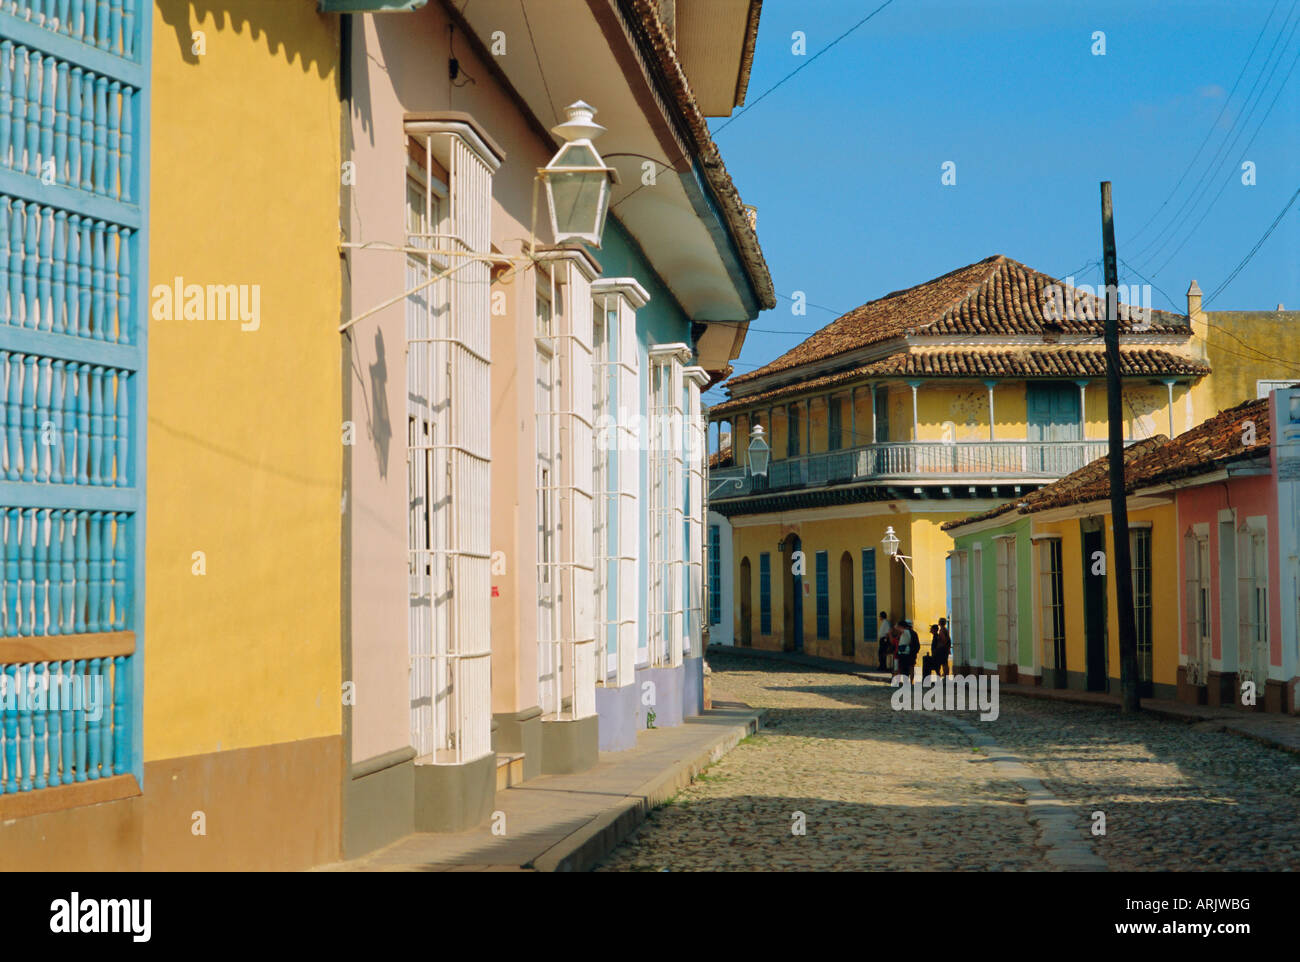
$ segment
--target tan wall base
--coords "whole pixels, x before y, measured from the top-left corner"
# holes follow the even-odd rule
[[[142,796],[23,818],[0,825],[0,871],[293,870],[339,859],[342,746],[338,735],[320,738],[146,763]],[[203,812],[205,835],[194,835],[195,812]]]

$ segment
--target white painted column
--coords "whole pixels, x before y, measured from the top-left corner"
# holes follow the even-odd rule
[[[705,487],[706,477],[703,445],[701,400],[700,392],[710,379],[704,368],[693,366],[685,368],[683,373],[687,391],[686,424],[683,434],[686,445],[686,473],[688,490],[686,527],[688,536],[683,558],[684,580],[689,587],[689,607],[685,613],[685,644],[694,658],[703,654],[703,630],[706,616],[705,601]]]
[[[609,678],[611,665],[616,688],[633,683],[638,644],[640,565],[641,446],[644,442],[635,427],[641,408],[639,345],[636,329],[636,312],[649,301],[649,295],[633,277],[599,279],[591,285],[598,308],[605,311],[609,395],[606,402],[615,427],[606,438],[606,449],[595,453],[605,461],[604,478],[615,478],[604,493],[606,501],[601,521],[607,528],[604,563],[605,594],[597,597],[597,624],[608,623],[598,642],[599,678]],[[613,601],[614,658],[607,657],[609,601]]]
[[[553,664],[559,675],[559,699],[555,707],[563,718],[565,697],[569,698],[568,718],[579,719],[596,714],[594,688],[597,671],[595,545],[591,533],[594,529],[595,483],[593,464],[595,410],[593,376],[595,372],[592,282],[599,270],[584,252],[564,250],[544,253],[543,258],[552,264],[551,274],[556,290],[564,293],[553,300],[555,336],[557,468],[555,477],[558,523],[556,533],[556,578],[559,607]]]
[[[1176,382],[1175,379],[1167,378],[1162,381],[1165,385],[1167,389],[1168,407],[1168,415],[1169,437],[1173,438],[1175,435],[1173,421],[1173,387]]]

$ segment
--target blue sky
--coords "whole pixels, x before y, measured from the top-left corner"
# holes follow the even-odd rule
[[[1300,4],[1293,0],[1126,0],[897,0],[761,101],[760,96],[880,4],[879,0],[765,0],[745,112],[711,122],[720,149],[744,200],[758,208],[758,232],[778,294],[777,307],[755,320],[736,368],[738,374],[768,362],[846,310],[999,252],[1059,277],[1075,270],[1079,282],[1101,283],[1100,180],[1112,180],[1122,281],[1141,284],[1138,271],[1169,296],[1153,290],[1153,307],[1185,311],[1185,292],[1193,276],[1208,296],[1246,256],[1300,185]],[[1212,309],[1300,309],[1300,204],[1300,199],[1233,282],[1208,306]],[[810,303],[805,316],[793,315],[789,298],[800,290]],[[792,54],[793,31],[805,32],[807,55]],[[956,164],[956,186],[940,184],[945,161]],[[1243,160],[1255,163],[1255,186],[1241,184]],[[1092,54],[1094,31],[1105,32],[1105,56]]]

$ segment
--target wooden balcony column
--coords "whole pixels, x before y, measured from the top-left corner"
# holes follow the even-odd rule
[[[994,389],[997,381],[990,379],[982,381],[986,387],[988,395],[989,427],[989,441],[995,441],[995,435]]]
[[[919,427],[917,397],[917,389],[922,382],[919,380],[910,380],[906,382],[911,387],[912,395],[913,423],[913,430],[911,439],[914,443],[919,440]]]
[[[851,386],[849,393],[850,423],[850,436],[851,442],[848,447],[858,447],[858,439],[856,429],[856,386]]]
[[[877,382],[871,382],[870,388],[872,424],[871,443],[874,444],[879,441],[878,432],[876,408],[876,404]]]
[[[1080,441],[1086,441],[1086,391],[1088,384],[1087,379],[1079,379],[1074,382],[1079,387],[1080,393]]]

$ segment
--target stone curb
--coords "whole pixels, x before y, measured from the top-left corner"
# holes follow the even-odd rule
[[[690,784],[695,776],[725,755],[742,740],[762,728],[767,712],[763,710],[752,710],[750,716],[729,727],[692,757],[678,762],[666,771],[642,784],[612,809],[601,814],[535,858],[530,867],[539,872],[588,871],[610,853],[644,821],[650,811],[664,803]]]
[[[966,733],[975,745],[987,751],[990,761],[999,774],[1020,786],[1025,793],[1026,814],[1029,821],[1037,830],[1045,859],[1053,869],[1064,871],[1107,871],[1109,867],[1086,840],[1086,828],[1068,804],[1051,793],[1020,757],[1002,748],[994,739],[963,719],[937,713],[940,719]]]

